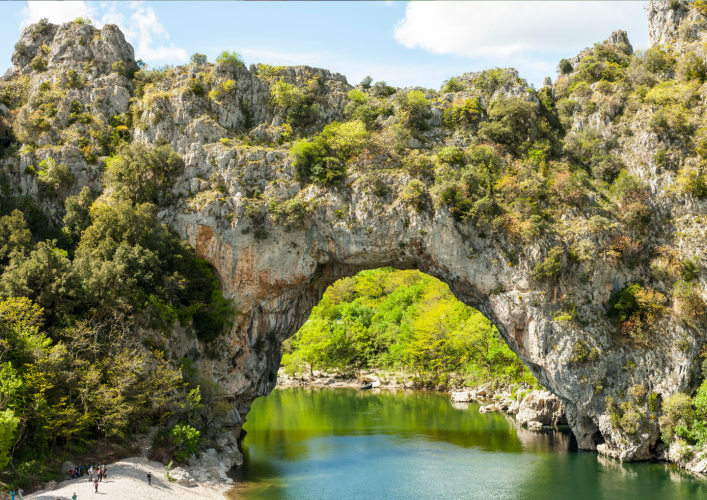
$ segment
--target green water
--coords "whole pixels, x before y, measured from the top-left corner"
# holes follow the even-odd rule
[[[477,405],[453,405],[443,393],[297,388],[272,391],[272,395],[255,401],[245,426],[248,435],[241,441],[245,464],[231,472],[237,487],[229,494],[232,499],[510,499],[516,500],[595,499],[707,499],[707,481],[664,463],[621,463],[590,452],[579,451],[569,429],[535,432],[514,426],[511,417],[497,413],[479,414]]]

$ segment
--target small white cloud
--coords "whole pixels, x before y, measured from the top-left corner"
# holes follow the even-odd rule
[[[136,56],[143,59],[176,62],[183,62],[187,60],[188,56],[185,50],[172,44],[168,47],[164,46],[155,46],[155,38],[169,39],[169,34],[160,22],[152,8],[143,6],[141,2],[131,2],[130,6],[134,11],[131,15],[127,24],[118,24],[124,32],[127,40],[135,45]]]
[[[484,57],[505,58],[522,55],[531,52],[565,52],[569,49],[579,50],[593,43],[607,38],[610,33],[618,29],[626,30],[634,45],[644,45],[647,38],[646,18],[643,12],[644,2],[410,2],[407,6],[405,16],[394,28],[394,39],[407,48],[420,48],[433,53],[456,55],[475,59]]]
[[[159,20],[152,7],[146,6],[140,1],[133,1],[128,3],[118,2],[105,2],[95,3],[80,1],[47,2],[29,1],[21,11],[20,29],[37,22],[43,18],[48,18],[51,23],[62,23],[72,21],[78,17],[90,18],[96,20],[100,19],[99,25],[110,24],[116,24],[123,32],[128,40],[135,48],[136,57],[147,60],[163,62],[185,62],[188,58],[186,51],[172,44],[164,45],[160,41],[169,39],[169,34]]]
[[[46,2],[42,1],[28,1],[26,6],[21,11],[20,30],[33,23],[37,22],[43,18],[47,18],[51,23],[59,24],[72,21],[79,17],[96,19],[96,10],[94,6],[87,2],[79,1]]]

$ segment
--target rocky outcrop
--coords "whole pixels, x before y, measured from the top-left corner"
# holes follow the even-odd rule
[[[213,448],[208,449],[197,457],[193,456],[188,459],[188,470],[182,469],[184,473],[180,476],[185,485],[194,485],[198,482],[224,482],[230,484],[233,480],[227,476],[227,472],[235,466],[243,465],[243,457],[238,448],[236,439],[232,433],[227,432],[219,434],[216,441],[219,451]],[[174,476],[176,468],[170,473],[178,482],[181,481]]]
[[[567,424],[564,407],[560,399],[549,391],[532,391],[525,397],[519,405],[518,412],[516,416],[517,422],[521,425],[531,428],[539,428],[543,426],[553,426]]]
[[[234,408],[226,424],[237,437],[255,398],[269,394],[276,384],[281,344],[298,330],[330,284],[361,270],[390,266],[400,269],[418,269],[447,283],[458,299],[489,317],[512,350],[517,353],[549,393],[518,408],[519,421],[556,423],[561,402],[581,448],[596,449],[624,460],[648,459],[659,435],[657,419],[647,417],[631,443],[610,423],[605,397],[621,400],[635,386],[664,397],[694,387],[704,331],[688,327],[672,314],[657,320],[651,348],[624,340],[606,313],[610,294],[649,276],[647,255],[625,266],[609,251],[619,221],[606,219],[601,200],[589,200],[585,206],[566,210],[550,231],[524,242],[500,230],[487,235],[473,218],[460,223],[447,208],[427,201],[416,208],[405,201],[404,188],[413,178],[396,159],[365,153],[349,166],[345,182],[329,188],[297,182],[284,115],[268,98],[274,82],[266,68],[213,65],[180,66],[165,73],[163,78],[138,90],[124,72],[134,68],[133,52],[116,27],[95,28],[70,23],[26,27],[4,82],[27,82],[28,101],[16,113],[13,126],[19,135],[33,136],[35,144],[2,162],[10,191],[35,197],[39,188],[30,167],[49,157],[68,166],[76,182],[62,194],[76,194],[83,185],[101,188],[100,130],[109,130],[112,117],[126,115],[132,98],[133,142],[169,143],[183,156],[185,167],[170,193],[173,204],[159,216],[193,246],[197,256],[210,262],[225,295],[235,301],[241,314],[230,331],[207,346],[178,325],[164,343],[175,359],[186,356],[197,360],[201,375],[221,384]],[[668,191],[675,174],[655,165],[660,139],[644,127],[648,111],[620,124],[627,130],[619,153],[628,171],[650,185],[652,213],[671,216],[670,225],[653,224],[643,240],[654,245],[673,245],[680,259],[702,253],[704,201],[676,202]],[[279,79],[300,89],[309,86],[319,110],[316,118],[302,130],[305,134],[343,117],[350,86],[342,75],[303,66],[278,69]],[[421,150],[469,142],[469,137],[452,137],[439,126],[445,110],[456,100],[472,94],[476,73],[459,78],[470,89],[432,98],[425,128],[407,146]],[[592,251],[586,266],[567,253],[559,259],[563,272],[557,280],[533,280],[532,272],[554,246],[568,248],[582,240]],[[228,453],[211,450],[191,464],[193,475],[217,477],[239,460],[232,440]],[[680,22],[683,6],[671,14],[662,3],[650,3],[651,41],[659,44],[673,33],[670,23]],[[265,200],[275,203],[302,202],[306,214],[292,224],[276,223]],[[530,102],[538,100],[513,70],[504,70],[505,79],[494,95],[526,96]],[[40,85],[49,82],[57,89],[55,116],[38,123]],[[73,102],[91,117],[93,129],[71,117]],[[49,213],[61,214],[58,200],[44,199],[42,205]],[[596,119],[612,128],[617,114],[604,113]],[[46,58],[46,70],[31,66],[36,57]],[[373,190],[371,175],[386,189]],[[613,43],[631,44],[619,33]]]

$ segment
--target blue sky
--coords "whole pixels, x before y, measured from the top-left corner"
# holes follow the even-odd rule
[[[98,27],[108,22],[118,24],[136,49],[136,56],[154,66],[185,63],[193,52],[201,52],[212,58],[223,49],[240,51],[247,63],[302,64],[325,68],[344,74],[352,84],[367,75],[395,86],[420,86],[437,89],[446,78],[466,72],[498,67],[514,67],[531,83],[541,87],[543,76],[555,77],[555,68],[560,58],[572,56],[585,47],[604,39],[615,29],[626,30],[635,49],[647,45],[647,25],[643,2],[186,2],[67,2],[0,2],[0,72],[11,66],[10,55],[23,27],[45,16],[55,23],[67,22],[81,15],[93,17]]]

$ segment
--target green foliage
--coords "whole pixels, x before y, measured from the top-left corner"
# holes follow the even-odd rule
[[[566,59],[565,60],[564,58],[559,61],[557,69],[558,73],[563,74],[568,74],[572,72],[573,71],[573,67],[571,63]]]
[[[703,84],[707,76],[707,67],[701,57],[693,52],[689,52],[680,59],[676,68],[677,77],[682,80],[687,81],[696,80]]]
[[[172,188],[175,176],[179,174],[183,167],[182,159],[169,145],[157,146],[147,146],[141,143],[127,143],[119,146],[116,156],[109,158],[106,162],[106,171],[104,177],[105,184],[114,190],[116,197],[139,203],[149,202],[159,204],[165,203],[171,195],[170,190]]]
[[[199,431],[189,425],[183,424],[177,424],[169,431],[169,435],[176,449],[175,450],[174,457],[179,461],[184,461],[196,452],[200,435]]]
[[[516,79],[515,75],[510,72],[500,68],[493,68],[495,69],[485,70],[480,73],[473,82],[474,87],[490,97],[500,88],[507,85],[515,83]]]
[[[360,83],[363,89],[367,90],[371,88],[371,83],[372,85],[373,80],[371,76],[365,76]]]
[[[467,129],[477,126],[482,115],[481,108],[478,98],[468,98],[461,101],[456,101],[444,111],[443,120],[443,125],[448,128],[456,128]]]
[[[505,145],[513,153],[520,153],[526,150],[529,142],[538,137],[538,130],[535,123],[537,116],[537,109],[535,104],[516,97],[507,98],[501,97],[492,102],[489,107],[489,121],[482,123],[479,129],[479,136],[484,140]]]
[[[305,91],[292,84],[279,80],[270,86],[271,103],[275,106],[285,111],[286,115],[285,121],[292,126],[304,126],[314,122],[318,114],[318,109],[317,105],[313,103],[312,98],[305,93]]]
[[[127,74],[127,69],[125,63],[122,61],[117,61],[112,64],[112,71],[119,75],[124,76],[128,75]]]
[[[10,215],[0,217],[0,265],[15,251],[25,255],[31,248],[31,233],[28,227],[23,213],[15,208]]]
[[[34,71],[38,72],[42,72],[46,70],[47,68],[47,60],[43,57],[39,55],[36,55],[30,63],[30,65]]]
[[[562,269],[562,257],[564,254],[564,248],[557,246],[549,250],[547,258],[542,263],[538,262],[530,275],[537,281],[548,280],[556,280],[560,276]]]
[[[77,17],[73,22],[74,24],[83,25],[88,25],[93,26],[94,23],[92,19],[84,17]]]
[[[208,63],[207,62],[207,56],[203,54],[197,53],[195,53],[191,55],[190,59],[190,63],[193,64],[197,64],[199,65]]]
[[[594,178],[609,181],[613,180],[623,167],[621,160],[616,156],[611,154],[611,150],[619,146],[615,139],[603,137],[601,129],[593,127],[586,127],[581,132],[568,134],[565,139],[564,149],[569,158],[586,168]]]
[[[17,417],[12,409],[7,409],[0,412],[0,468],[4,468],[10,461],[9,453],[10,449],[15,443],[16,431],[20,424],[20,418]]]
[[[205,89],[201,81],[197,78],[192,77],[187,80],[187,87],[190,93],[196,96],[201,96],[205,95]]]
[[[287,230],[302,228],[306,220],[314,211],[315,207],[313,203],[294,199],[290,199],[280,204],[273,200],[269,204],[269,208],[273,222],[277,224],[282,224]]]
[[[376,97],[383,98],[388,97],[396,92],[395,88],[387,85],[386,81],[380,81],[375,83],[370,89],[370,93]]]
[[[444,81],[440,89],[440,93],[453,93],[461,91],[465,89],[465,85],[463,85],[456,77],[452,77]]]
[[[345,373],[357,372],[365,368],[377,368],[402,371],[403,375],[411,375],[419,386],[445,386],[452,376],[463,377],[469,384],[487,381],[505,381],[534,380],[517,356],[508,348],[493,325],[478,312],[465,306],[454,298],[446,284],[416,271],[395,271],[389,268],[360,272],[355,277],[339,280],[327,290],[321,302],[313,309],[309,319],[292,339],[283,344],[283,365],[290,374],[300,373],[307,368],[325,370],[339,369]]]
[[[406,186],[400,195],[400,199],[407,205],[414,209],[415,211],[420,212],[426,207],[429,197],[424,183],[417,179],[412,179]]]
[[[642,334],[653,326],[664,312],[666,299],[663,294],[649,287],[643,287],[637,283],[628,285],[620,291],[612,295],[609,301],[609,315],[617,318],[621,325],[621,332],[631,336],[638,341],[644,341]]]
[[[425,129],[424,119],[428,117],[429,113],[428,107],[430,103],[425,97],[424,92],[414,90],[409,92],[400,94],[396,97],[397,108],[395,113],[403,123],[410,127],[420,129]]]
[[[62,163],[58,165],[50,156],[39,164],[40,169],[37,176],[38,183],[42,192],[54,197],[63,190],[73,185],[74,178],[66,165]]]
[[[220,65],[234,65],[237,67],[241,67],[245,65],[243,60],[241,54],[235,51],[231,51],[223,50],[216,58],[216,63]]]

